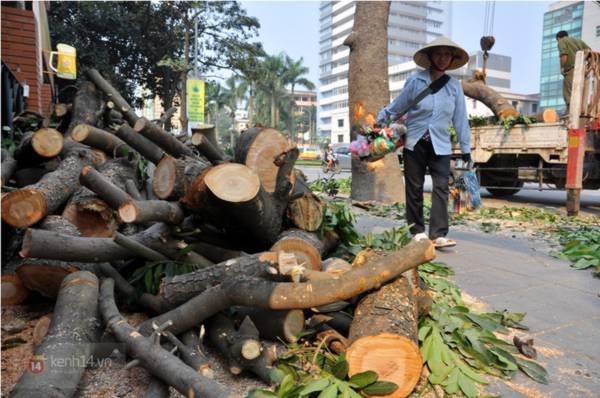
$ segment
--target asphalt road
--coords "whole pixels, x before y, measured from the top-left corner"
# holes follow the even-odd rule
[[[523,190],[512,196],[500,199],[492,197],[484,188],[481,192],[482,198],[492,200],[500,205],[513,206],[520,204],[529,204],[553,207],[564,207],[566,200],[566,191],[543,191],[535,190],[537,184],[526,184]],[[583,190],[581,196],[581,210],[586,213],[593,214],[600,216],[600,190]],[[319,167],[303,166],[299,168],[305,173],[309,181],[312,181],[326,176]],[[427,175],[425,185],[425,192],[430,192],[432,187],[431,178]],[[350,171],[342,171],[341,173],[334,176],[334,178],[347,178],[351,177]]]

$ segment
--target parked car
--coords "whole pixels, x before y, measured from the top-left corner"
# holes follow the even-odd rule
[[[341,144],[343,145],[334,146],[334,151],[336,155],[342,170],[351,170],[351,154],[349,150],[349,144]]]

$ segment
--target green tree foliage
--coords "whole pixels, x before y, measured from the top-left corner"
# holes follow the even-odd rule
[[[52,39],[54,43],[62,42],[75,46],[78,52],[78,66],[80,71],[90,67],[98,68],[109,79],[128,101],[138,105],[143,98],[136,98],[135,87],[144,87],[149,90],[151,96],[159,95],[165,109],[171,107],[177,94],[182,95],[186,73],[193,68],[192,61],[195,17],[198,21],[198,44],[200,56],[197,65],[198,72],[205,73],[217,69],[228,69],[243,73],[248,66],[256,64],[254,58],[263,54],[261,44],[252,41],[259,26],[257,19],[247,15],[236,1],[220,2],[201,2],[171,1],[167,2],[53,2],[49,12]]]

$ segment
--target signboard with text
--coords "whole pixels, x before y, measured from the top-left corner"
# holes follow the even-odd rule
[[[205,83],[202,79],[189,78],[187,81],[187,106],[188,128],[188,132],[199,125],[204,123],[205,97]]]

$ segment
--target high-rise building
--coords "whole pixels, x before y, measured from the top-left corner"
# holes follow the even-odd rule
[[[558,1],[550,5],[549,10],[544,15],[542,46],[542,53],[540,85],[540,108],[555,108],[558,112],[565,110],[565,104],[563,99],[562,90],[563,79],[560,72],[560,66],[556,35],[561,30],[567,31],[569,36],[579,38],[586,42],[591,48],[597,51],[600,49],[600,1]]]
[[[342,43],[352,30],[355,10],[355,1],[322,1],[320,8],[320,66],[319,113],[320,135],[331,139],[333,143],[349,141],[348,76],[349,49]],[[413,53],[429,42],[442,35],[449,36],[451,16],[451,2],[433,1],[392,1],[388,23],[388,65],[401,64],[412,60]]]

